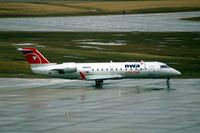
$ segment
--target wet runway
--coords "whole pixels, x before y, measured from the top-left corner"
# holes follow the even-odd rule
[[[165,85],[165,80],[149,79],[133,80],[106,81],[103,88],[95,88],[93,82],[81,81],[74,81],[58,79],[13,79],[0,78],[0,132],[8,133],[25,133],[29,132],[58,133],[68,132],[71,133],[119,133],[164,133],[168,132],[173,133],[199,133],[200,129],[200,79],[171,79],[171,88],[173,89],[168,92]]]

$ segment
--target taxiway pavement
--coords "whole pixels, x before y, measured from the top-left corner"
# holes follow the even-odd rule
[[[165,80],[145,79],[138,80],[136,79],[112,81],[106,81],[102,88],[95,88],[93,82],[81,81],[74,81],[59,79],[26,79],[4,78],[0,78],[0,132],[5,133],[28,133],[32,132],[55,133],[61,133],[65,132],[74,133],[133,133],[189,133],[199,133],[200,129],[200,79],[171,79],[171,89],[168,93],[166,89]]]

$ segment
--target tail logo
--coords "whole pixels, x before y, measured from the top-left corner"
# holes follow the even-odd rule
[[[40,64],[42,63],[40,57],[34,53],[29,53],[24,56],[28,59],[26,60],[29,60],[29,63],[33,64],[37,64],[35,63]]]
[[[19,48],[18,50],[22,52],[26,59],[29,64],[46,64],[50,62],[36,49],[34,48]]]
[[[38,57],[37,56],[33,56],[33,60],[35,61]]]

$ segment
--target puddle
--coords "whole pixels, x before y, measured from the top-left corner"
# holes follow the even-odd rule
[[[167,40],[165,41],[172,42],[181,42],[181,40]]]
[[[186,48],[186,46],[182,45],[181,48]]]
[[[159,48],[155,49],[155,50],[160,51],[162,49],[157,49]]]
[[[126,43],[123,43],[119,42],[121,43],[117,42],[110,42],[106,43],[100,42],[80,42],[80,44],[94,45],[98,45],[107,46],[119,46],[126,45]]]
[[[64,56],[62,57],[69,58],[80,59],[84,59],[86,58],[74,56]]]
[[[163,38],[166,40],[177,40],[179,38],[168,37]]]
[[[103,50],[103,48],[92,46],[79,46],[80,48],[91,49]]]
[[[126,34],[113,34],[113,36],[117,36],[121,37],[122,36],[126,36]]]
[[[183,41],[178,38],[167,37],[163,38],[166,40],[164,41],[171,42],[180,42]]]
[[[157,47],[163,48],[164,47],[168,47],[165,45],[157,45]]]
[[[18,44],[13,44],[11,45],[20,46],[28,46],[41,47],[45,47],[45,46],[32,43],[16,43]]]
[[[159,44],[167,44],[167,42],[159,42]]]
[[[200,38],[194,38],[193,40],[197,41],[200,40]]]
[[[93,41],[97,41],[97,39],[86,39],[82,40],[73,40],[71,41],[80,42],[88,42]],[[98,41],[100,41],[99,39]]]
[[[35,45],[37,44],[29,43],[20,43],[16,44],[12,44],[12,45],[21,46],[30,46]]]
[[[80,43],[78,44],[93,45],[108,46],[117,46],[126,45],[126,40],[117,40],[113,42],[112,41],[110,42],[101,42],[104,40],[96,39],[85,39],[83,40],[72,40],[74,41]],[[98,47],[85,46],[80,46],[83,48],[89,48],[102,49]]]
[[[147,41],[152,41],[154,39],[144,39]]]

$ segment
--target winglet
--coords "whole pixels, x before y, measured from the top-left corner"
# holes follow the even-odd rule
[[[82,80],[86,80],[86,75],[82,72],[80,72],[80,76]]]

